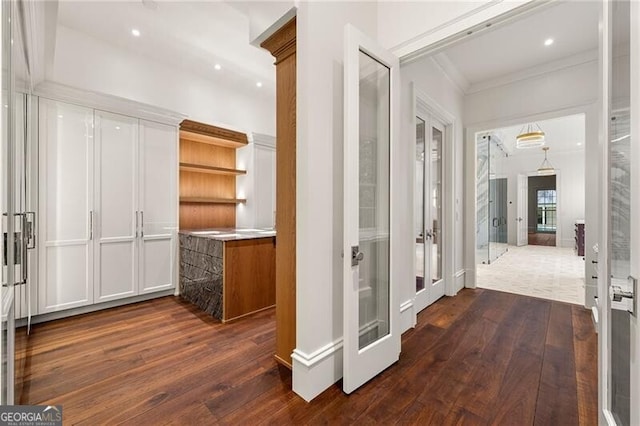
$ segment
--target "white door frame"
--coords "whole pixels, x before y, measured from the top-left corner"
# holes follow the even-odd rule
[[[516,210],[516,219],[517,223],[516,230],[516,246],[523,246],[528,245],[528,190],[529,192],[528,183],[528,176],[524,174],[520,173],[517,175],[516,190],[517,197],[516,201],[517,205]],[[522,236],[523,231],[522,226],[524,226],[525,237]],[[527,189],[523,191],[523,187]]]
[[[416,116],[431,116],[445,125],[442,154],[443,179],[442,196],[442,235],[441,235],[443,263],[442,277],[446,296],[454,296],[462,288],[456,288],[456,273],[454,264],[455,254],[455,234],[454,229],[456,208],[455,191],[455,160],[454,143],[456,135],[456,117],[411,81],[410,85],[412,96],[412,115],[414,121]],[[412,164],[414,165],[411,193],[415,197],[416,174],[415,170],[416,158],[416,134],[414,129],[412,133]],[[415,298],[416,314],[426,307],[416,293]],[[412,224],[415,224],[416,216],[415,208],[412,208]],[[414,261],[413,277],[418,273]],[[415,241],[413,245],[411,252],[415,254]],[[426,282],[425,276],[425,289],[427,289]],[[432,303],[433,299],[426,303]]]

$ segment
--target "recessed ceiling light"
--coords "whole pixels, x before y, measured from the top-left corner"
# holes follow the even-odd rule
[[[219,71],[222,68],[220,64],[215,64],[214,67],[214,69]]]
[[[262,87],[263,86],[262,82],[257,82],[256,85],[258,87]]]
[[[60,114],[59,116],[58,114],[58,118],[62,119],[63,117],[64,116]]]
[[[549,46],[553,44],[554,43],[554,39],[550,38],[549,38],[545,40],[544,44],[545,46]]]
[[[120,130],[120,126],[116,126],[115,128],[116,130]]]
[[[577,145],[580,146],[582,145],[582,142],[578,142]]]
[[[134,28],[134,29],[131,30],[131,34],[136,37],[139,37],[141,34],[139,30]]]

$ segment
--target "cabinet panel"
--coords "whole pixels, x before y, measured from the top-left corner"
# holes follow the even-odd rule
[[[159,239],[153,239],[145,237],[143,241],[143,249],[140,256],[141,280],[140,294],[145,293],[173,288],[175,284],[174,277],[175,248],[174,239],[171,237]]]
[[[98,285],[96,289],[96,301],[110,300],[125,297],[129,297],[137,294],[135,286],[135,244],[129,241],[119,241],[106,244],[102,244],[99,251],[100,255],[96,263],[101,266],[97,269],[100,275],[95,279]]]
[[[275,187],[276,183],[275,170],[275,149],[257,146],[255,148],[255,192],[254,196],[256,201],[256,221],[255,226],[270,228],[274,226],[276,205],[275,204]]]
[[[38,295],[39,314],[86,305],[93,302],[93,279],[91,274],[93,261],[92,236],[90,229],[93,204],[93,110],[59,102],[41,99],[39,114],[39,206],[40,228],[44,231],[38,233],[40,262],[39,269],[40,281]]]
[[[177,228],[177,153],[178,147],[177,128],[152,122],[140,121],[140,144],[139,181],[141,221],[140,255],[140,293],[169,289],[175,286],[174,276],[176,255],[175,243]]]
[[[136,228],[138,137],[138,123],[137,119],[119,115],[96,111],[95,142],[96,181],[95,190],[96,204],[95,223],[96,227],[95,302],[99,302],[126,297],[136,294],[137,288],[135,265],[136,249]]]

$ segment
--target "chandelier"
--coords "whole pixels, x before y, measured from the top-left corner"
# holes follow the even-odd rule
[[[516,137],[516,147],[519,149],[523,149],[534,148],[539,147],[545,144],[545,134],[540,127],[536,124],[528,124],[522,128],[520,132]]]
[[[545,152],[545,157],[539,168],[537,170],[538,175],[554,175],[555,173],[555,169],[550,163],[547,158],[547,152],[549,149],[549,147],[544,147],[541,149]]]

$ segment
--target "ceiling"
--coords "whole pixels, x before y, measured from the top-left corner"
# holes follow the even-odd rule
[[[522,71],[532,67],[560,60],[584,52],[598,49],[598,41],[599,1],[566,1],[553,4],[515,21],[497,25],[452,46],[437,56],[453,65],[459,74],[461,85],[465,89],[472,85]],[[552,45],[545,47],[544,43],[549,37],[555,41]]]
[[[585,149],[585,118],[584,113],[539,121],[530,124],[537,124],[545,133],[546,146],[550,148],[549,153],[572,152],[580,151]],[[518,155],[527,155],[541,148],[529,149],[516,149],[516,136],[521,133],[523,127],[530,123],[524,123],[518,125],[489,131],[498,137],[501,141],[504,149],[511,156]]]
[[[250,21],[263,12],[268,12],[264,3],[228,1],[159,1],[149,0],[127,1],[80,1],[60,0],[58,11],[58,24],[84,33],[96,38],[159,61],[187,69],[224,84],[242,84],[256,88],[256,83],[261,82],[263,91],[275,92],[275,71],[272,57],[266,50],[250,45]],[[140,37],[131,36],[133,27],[140,31]],[[281,6],[277,1],[269,4],[277,8]],[[215,64],[221,65],[220,71],[214,68]]]

